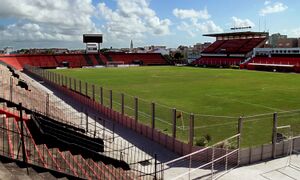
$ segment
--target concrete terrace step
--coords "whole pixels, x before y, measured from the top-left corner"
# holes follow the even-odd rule
[[[10,162],[12,163],[7,163],[2,165],[11,173],[11,179],[22,180],[33,180],[37,179],[38,180],[42,180],[42,177],[39,176],[38,173],[31,168],[28,168],[29,175],[28,173],[27,175],[27,169],[25,168],[20,168],[16,163]]]
[[[0,179],[13,179],[13,175],[1,162],[0,165]]]
[[[72,165],[72,163],[71,165],[68,159],[65,159],[69,157],[65,157],[62,152],[61,152],[56,148],[52,148],[50,149],[49,150],[49,151],[54,160],[55,160],[57,164],[63,172],[77,176],[78,175],[74,173],[74,169]]]

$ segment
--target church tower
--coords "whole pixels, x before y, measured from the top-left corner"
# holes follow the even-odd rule
[[[133,41],[131,39],[130,48],[131,53],[133,50]]]

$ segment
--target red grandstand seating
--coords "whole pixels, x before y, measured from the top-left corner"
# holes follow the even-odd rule
[[[290,72],[292,71],[296,72],[300,72],[300,57],[254,57],[248,62],[242,65],[241,68],[246,68],[250,70],[266,70],[268,71],[276,69],[276,71]]]
[[[257,46],[265,41],[265,38],[253,38],[251,39],[241,39],[223,40],[218,40],[216,41],[211,45],[203,51],[203,53],[207,53],[214,54],[223,53],[242,54],[249,52],[253,50],[253,48],[257,47]]]
[[[239,50],[239,52],[246,53],[252,50],[254,50],[252,49],[258,46],[266,40],[265,38],[252,38],[254,39],[250,39],[250,41],[249,41],[242,46]]]
[[[247,63],[251,63],[266,64],[270,64],[287,65],[294,65],[299,66],[300,64],[300,57],[269,57],[271,58],[267,57],[253,57],[255,58],[251,58],[253,59]]]
[[[82,54],[60,54],[58,55],[6,55],[0,56],[0,61],[1,61],[19,70],[23,69],[25,65],[29,65],[44,68],[53,68],[57,67],[62,66],[62,62],[69,62],[69,67],[74,68],[78,68],[84,66],[106,65],[108,58],[101,54],[88,54],[90,55]],[[108,53],[108,56],[112,58],[109,58],[114,61],[122,61],[126,64],[132,64],[136,60],[142,61],[144,65],[163,65],[168,63],[166,61],[161,54],[155,53]]]
[[[56,59],[60,66],[62,63],[63,62],[69,62],[69,67],[74,68],[76,68],[84,66],[88,66],[88,65],[84,58],[82,54],[78,55],[79,54],[70,54],[66,55],[58,55],[57,54]]]
[[[217,48],[219,48],[222,44],[226,42],[225,40],[218,40],[216,41],[204,50],[203,53],[211,53],[215,52]]]
[[[132,64],[135,62],[133,61],[138,61],[143,62],[143,65],[163,65],[167,64],[167,63],[163,56],[159,53],[128,53],[110,52],[106,54],[111,58],[112,61],[120,61],[125,63],[123,64]]]
[[[192,63],[195,65],[200,65],[217,66],[226,66],[235,65],[239,65],[243,58],[224,57],[202,57]]]
[[[0,57],[0,61],[4,62],[4,63],[9,65],[15,68],[16,69],[21,70],[19,69],[23,69],[24,66],[20,63],[16,57],[6,58],[4,58]]]

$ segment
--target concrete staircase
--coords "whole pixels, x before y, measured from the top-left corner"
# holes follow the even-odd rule
[[[23,123],[24,145],[26,158],[29,166],[39,167],[37,168],[45,171],[41,173],[30,167],[27,174],[27,169],[19,165],[20,163],[24,165],[23,160],[23,156],[21,142],[21,127],[17,111],[19,111],[14,107],[7,107],[6,102],[0,103],[0,108],[4,110],[0,112],[0,139],[3,141],[0,144],[0,161],[1,157],[10,161],[7,163],[1,163],[0,170],[0,179],[18,179],[22,180],[33,179],[55,179],[59,178],[48,172],[52,172],[61,176],[71,178],[77,177],[80,179],[109,179],[113,180],[126,179],[135,179],[134,174],[121,168],[118,168],[108,164],[108,165],[101,162],[97,162],[91,159],[86,159],[79,154],[74,155],[68,150],[61,151],[57,148],[48,148],[46,144],[36,144],[34,139],[30,131],[25,122]],[[31,117],[27,114],[23,112],[24,117]],[[23,121],[30,121],[29,118]]]
[[[21,165],[17,165],[19,164],[15,162],[2,162],[1,160],[0,165],[0,179],[13,180],[41,180],[45,179],[50,180],[61,179],[63,180],[68,178],[64,177],[59,177],[55,176],[48,172],[41,172],[38,170],[33,169],[35,168],[29,167],[28,166],[28,171],[27,173],[27,168]]]

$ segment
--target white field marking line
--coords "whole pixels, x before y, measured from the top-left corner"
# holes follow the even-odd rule
[[[194,116],[205,117],[210,117],[219,118],[234,119],[238,119],[238,117],[228,116],[224,116],[214,115],[210,115],[198,114],[194,114]]]
[[[212,125],[208,125],[204,126],[206,125],[202,126],[197,126],[193,128],[195,129],[199,129],[206,128],[215,127],[227,125],[236,124],[236,125],[239,123],[235,122],[230,122],[226,123]]]
[[[220,97],[212,95],[207,94],[204,96],[208,96],[210,97],[224,99],[230,101],[238,102],[238,103],[250,105],[254,106],[261,107],[271,110],[280,111],[280,112],[285,111],[277,108],[269,107],[264,105],[251,103],[247,102],[240,101],[232,98],[231,99],[223,97]]]
[[[269,117],[264,115],[267,115],[265,114],[261,115],[258,115],[246,117],[242,117],[244,120],[244,122],[249,122],[258,121],[266,119],[269,119]],[[201,126],[195,126],[195,129],[207,128],[212,127],[222,126],[224,125],[237,124],[236,120],[235,122],[221,123],[222,124],[209,125],[205,126],[207,125]],[[266,114],[269,115],[273,115],[273,113],[271,114]],[[256,118],[254,120],[253,116],[254,117]],[[249,119],[249,118],[253,118],[253,119]]]

